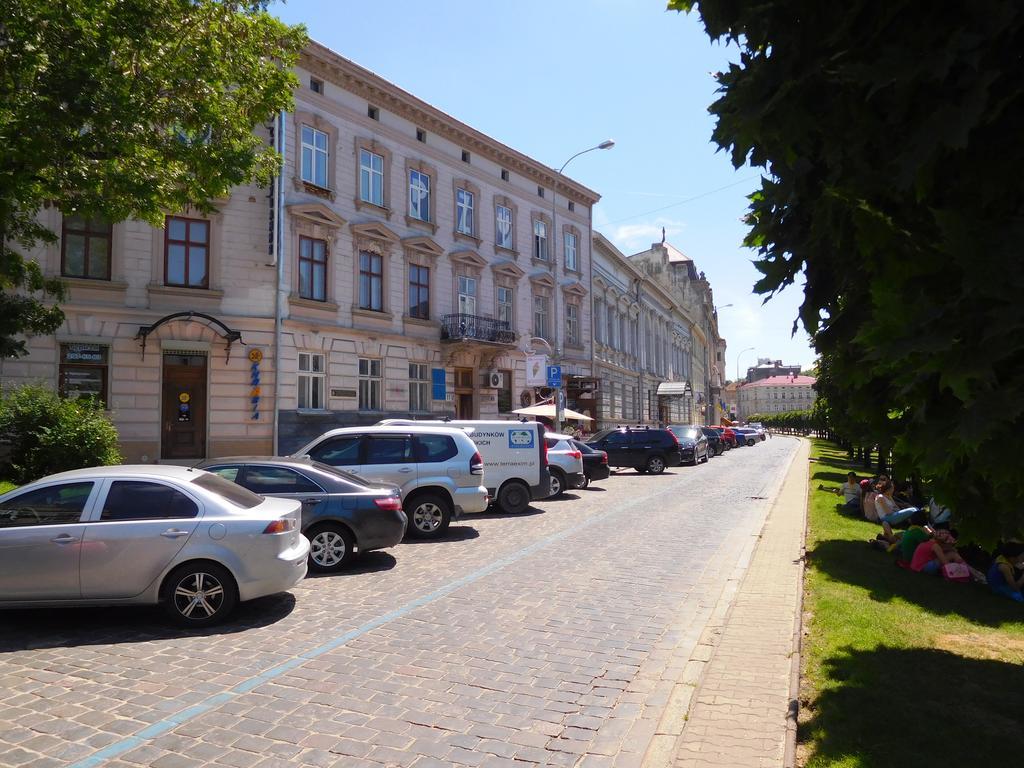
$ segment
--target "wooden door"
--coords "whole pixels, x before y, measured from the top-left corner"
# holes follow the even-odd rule
[[[455,368],[455,407],[457,419],[474,419],[474,370],[470,368]]]
[[[200,459],[206,456],[207,360],[205,355],[183,353],[163,355],[162,419],[161,459]]]

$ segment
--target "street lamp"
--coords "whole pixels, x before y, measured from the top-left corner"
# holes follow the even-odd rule
[[[738,385],[738,381],[739,383],[740,360],[743,354],[749,351],[752,351],[756,349],[756,347],[751,347],[743,350],[738,353],[737,358],[736,366],[737,374],[736,379]]]
[[[555,293],[553,305],[553,329],[556,346],[555,356],[559,365],[561,362],[562,345],[559,341],[562,335],[559,323],[558,309],[559,295],[556,259],[557,249],[556,203],[557,193],[557,183],[567,165],[577,157],[595,150],[604,150],[612,148],[615,144],[614,140],[608,139],[594,146],[576,153],[566,160],[558,170],[552,185],[551,218],[551,226],[552,230],[550,242],[551,268],[555,277]],[[555,394],[556,405],[554,425],[556,432],[561,432],[563,409],[562,388],[560,384]]]

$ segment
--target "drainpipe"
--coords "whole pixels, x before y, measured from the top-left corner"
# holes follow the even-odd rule
[[[272,453],[276,455],[279,451],[279,397],[280,389],[282,310],[281,292],[284,281],[284,265],[285,261],[284,248],[284,176],[286,163],[285,150],[286,112],[282,110],[278,117],[278,125],[275,134],[275,148],[280,156],[280,164],[277,182],[276,199],[273,203],[276,207],[275,226],[272,254],[272,266],[276,266],[274,304],[273,359],[274,381],[272,443]]]

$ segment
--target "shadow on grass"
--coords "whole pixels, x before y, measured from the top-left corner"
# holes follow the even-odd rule
[[[0,640],[0,654],[13,651],[143,642],[169,639],[231,634],[273,624],[283,619],[294,610],[296,599],[291,593],[280,593],[240,603],[234,613],[223,623],[200,629],[182,629],[171,624],[157,606],[67,607],[3,611],[4,628]]]
[[[821,469],[814,471],[811,475],[812,482],[819,483],[825,483],[832,482],[840,485],[846,482],[847,476],[846,472],[832,471],[828,471]]]
[[[898,766],[902,768],[934,768],[938,766],[991,766],[1017,761],[1024,752],[1024,728],[1020,728],[1024,704],[1024,667],[1016,663],[964,657],[947,651],[928,649],[899,649],[881,646],[871,650],[847,650],[823,662],[829,679],[842,685],[823,689],[813,710],[805,710],[799,729],[799,741],[812,744],[808,765]]]
[[[983,585],[946,582],[941,578],[913,572],[897,567],[893,556],[870,548],[865,540],[830,539],[822,541],[806,553],[806,562],[809,567],[835,580],[869,590],[871,600],[887,603],[900,599],[912,603],[937,616],[958,615],[985,626],[998,627],[1008,623],[1018,623],[1024,620],[1024,612],[1021,605],[993,595]]]

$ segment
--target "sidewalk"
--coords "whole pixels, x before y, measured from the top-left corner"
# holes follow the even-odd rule
[[[647,768],[687,768],[792,766],[796,710],[790,711],[800,667],[796,644],[802,587],[803,555],[807,501],[809,442],[803,439],[769,515],[748,567],[731,600],[724,594],[683,672],[682,684],[692,686],[687,709],[677,710],[659,724],[658,733],[643,765]]]

